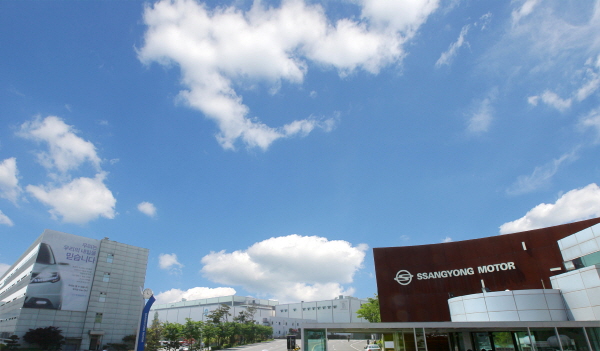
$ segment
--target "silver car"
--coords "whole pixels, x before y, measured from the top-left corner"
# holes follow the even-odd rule
[[[59,264],[56,261],[51,246],[45,243],[41,243],[39,249],[35,265],[32,272],[30,284],[28,286],[25,301],[23,307],[28,308],[60,309],[62,304],[62,297],[63,283],[61,279]]]

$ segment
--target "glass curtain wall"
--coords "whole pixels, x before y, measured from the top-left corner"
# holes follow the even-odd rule
[[[585,328],[592,350],[600,350],[600,328],[599,328],[587,327],[589,328]]]
[[[303,341],[304,345],[303,350],[319,351],[327,351],[327,346],[326,329],[318,329],[312,330],[308,329],[304,331],[304,339]]]

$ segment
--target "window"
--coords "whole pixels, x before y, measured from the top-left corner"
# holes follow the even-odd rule
[[[103,313],[96,313],[95,319],[95,323],[102,323],[102,321]]]
[[[103,282],[109,282],[110,280],[110,273],[106,272],[105,271],[103,278]]]
[[[108,295],[104,292],[100,292],[99,302],[105,302],[106,298],[106,295]]]
[[[107,254],[106,262],[108,263],[112,263],[114,258],[114,254],[110,253]]]

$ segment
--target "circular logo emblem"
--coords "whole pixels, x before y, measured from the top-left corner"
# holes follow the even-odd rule
[[[401,285],[408,285],[412,280],[413,275],[408,271],[406,270],[402,270],[398,271],[395,278],[393,279]]]

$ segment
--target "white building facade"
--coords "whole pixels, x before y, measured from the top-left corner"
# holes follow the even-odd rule
[[[254,316],[256,322],[273,328],[273,334],[275,338],[284,337],[292,330],[302,329],[302,323],[363,323],[368,321],[356,316],[356,312],[362,304],[369,300],[346,296],[340,296],[336,299],[310,302],[304,302],[285,304],[281,304],[277,301],[238,296],[226,296],[213,298],[154,305],[151,310],[149,321],[150,324],[156,312],[160,322],[167,322],[184,324],[187,318],[197,321],[207,321],[207,315],[222,305],[230,306],[231,319],[251,306],[257,309]]]
[[[125,335],[136,334],[142,309],[144,303],[139,290],[144,285],[148,255],[147,249],[119,243],[108,239],[97,240],[46,229],[42,234],[8,270],[0,279],[0,338],[6,338],[14,334],[21,337],[30,329],[52,326],[61,329],[66,342],[62,349],[66,351],[87,350],[97,350],[107,343],[120,343]]]

